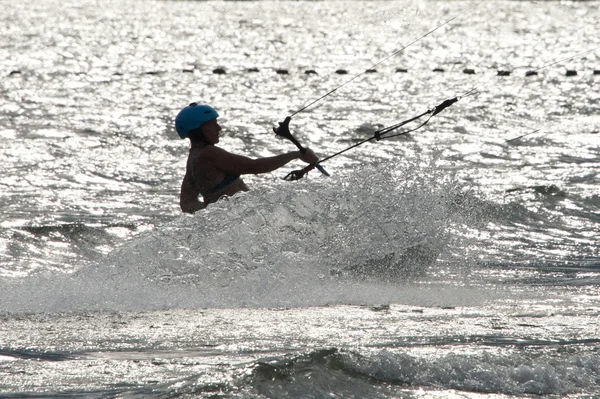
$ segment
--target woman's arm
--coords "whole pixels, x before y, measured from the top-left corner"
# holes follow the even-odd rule
[[[254,159],[247,157],[230,153],[220,148],[214,146],[210,146],[204,150],[203,156],[216,168],[231,174],[258,174],[271,172],[285,165],[295,159],[301,159],[307,163],[316,162],[317,158],[311,150],[307,150],[307,154],[303,154],[299,151],[290,152],[279,155],[268,157]]]

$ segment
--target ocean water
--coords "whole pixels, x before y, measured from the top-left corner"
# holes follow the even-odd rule
[[[2,3],[0,33],[0,398],[86,398],[600,398],[600,43],[598,2],[498,1],[159,1],[18,0]],[[298,139],[324,158],[371,136],[376,129],[403,121],[459,95],[460,100],[413,133],[364,145],[325,162],[330,179],[311,171],[305,179],[291,183],[280,178],[302,165],[292,163],[270,174],[245,178],[252,191],[223,200],[194,215],[180,214],[177,198],[189,145],[173,131],[174,115],[192,100],[212,104],[221,115],[223,148],[257,158],[295,149],[270,131],[278,122],[343,83],[338,90],[294,117],[291,126]]]

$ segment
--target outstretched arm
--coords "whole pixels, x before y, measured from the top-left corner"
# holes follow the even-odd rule
[[[231,174],[258,174],[271,172],[285,165],[295,159],[300,159],[307,163],[315,163],[318,159],[315,155],[309,148],[304,155],[299,151],[290,152],[279,155],[268,157],[254,159],[247,157],[230,153],[218,147],[212,146],[204,150],[205,158],[216,168]]]

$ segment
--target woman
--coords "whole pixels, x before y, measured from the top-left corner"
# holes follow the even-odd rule
[[[309,148],[304,154],[299,151],[295,151],[275,156],[255,159],[230,153],[216,146],[219,141],[219,133],[221,129],[217,121],[218,114],[211,106],[192,103],[180,111],[175,120],[176,131],[181,138],[190,138],[191,147],[187,161],[186,173],[181,186],[180,201],[180,206],[183,212],[192,213],[204,208],[210,203],[216,202],[221,196],[230,196],[238,192],[249,190],[239,175],[248,174],[258,174],[270,172],[281,167],[295,159],[299,159],[312,165],[319,160]],[[203,196],[203,202],[198,201],[199,194]]]

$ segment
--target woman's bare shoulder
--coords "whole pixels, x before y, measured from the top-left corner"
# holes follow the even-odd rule
[[[201,150],[202,155],[205,156],[210,157],[228,155],[232,155],[229,152],[221,148],[214,145],[210,145],[205,147]]]

